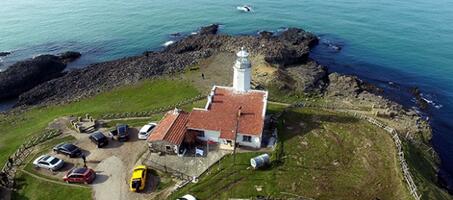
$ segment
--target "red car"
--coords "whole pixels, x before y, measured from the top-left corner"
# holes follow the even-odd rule
[[[83,168],[75,168],[70,170],[63,178],[64,181],[68,183],[83,183],[87,184],[92,183],[96,176],[96,173],[91,169],[81,167]]]

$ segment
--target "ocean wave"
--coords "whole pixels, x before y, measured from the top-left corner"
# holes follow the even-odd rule
[[[442,104],[438,103],[435,95],[431,94],[421,93],[420,95],[422,99],[430,105],[437,109],[441,109],[443,106]]]
[[[166,42],[162,45],[166,47],[170,45],[175,43],[175,41],[171,40],[170,40]]]

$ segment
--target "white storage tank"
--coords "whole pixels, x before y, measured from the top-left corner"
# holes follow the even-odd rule
[[[252,158],[251,158],[250,162],[252,167],[255,169],[262,167],[270,163],[270,156],[267,154],[263,154],[256,157]]]

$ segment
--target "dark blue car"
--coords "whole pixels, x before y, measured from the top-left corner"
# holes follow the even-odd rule
[[[117,128],[111,131],[110,132],[110,136],[114,139],[120,141],[127,141],[129,138],[129,133],[128,135],[129,130],[127,129],[129,129],[128,125],[122,124],[120,124],[115,127]]]

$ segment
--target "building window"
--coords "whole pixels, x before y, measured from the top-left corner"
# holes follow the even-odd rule
[[[203,138],[205,137],[205,135],[204,131],[201,131],[197,133],[197,136]]]
[[[166,144],[166,149],[167,151],[171,151],[171,146],[167,145]]]
[[[243,142],[251,142],[252,137],[250,136],[246,136],[244,135],[242,139]]]

